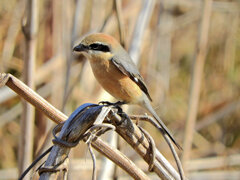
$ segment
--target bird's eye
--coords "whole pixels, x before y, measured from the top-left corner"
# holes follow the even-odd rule
[[[90,48],[94,50],[98,50],[99,46],[99,44],[94,43],[90,45]]]
[[[110,48],[106,45],[102,44],[94,43],[89,46],[90,48],[90,49],[98,51],[106,52],[110,52]]]

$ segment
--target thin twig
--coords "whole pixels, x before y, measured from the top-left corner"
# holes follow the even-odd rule
[[[112,148],[103,141],[101,139],[97,138],[96,140],[92,142],[92,146],[99,152],[103,154],[108,158],[111,160],[128,173],[135,179],[144,179],[148,180],[149,179],[144,172],[137,167],[134,163],[118,150]]]
[[[120,136],[122,136],[135,150],[148,164],[151,162],[151,157],[148,152],[148,150],[150,146],[149,142],[146,138],[142,136],[142,133],[138,127],[130,121],[123,123],[121,119],[120,119],[114,115],[113,114],[112,120],[118,125],[116,129]],[[180,179],[179,175],[166,159],[162,156],[162,157],[159,156],[160,152],[159,151],[156,155],[158,161],[154,161],[153,171],[160,177],[166,179],[170,179],[173,177],[176,179]],[[141,142],[140,144],[136,144],[132,142]],[[176,154],[175,150],[172,152]],[[180,165],[181,167],[181,164],[179,161]],[[157,124],[156,127],[158,127]]]
[[[92,148],[91,144],[94,139],[104,133],[108,130],[115,130],[115,127],[113,125],[104,123],[105,124],[98,124],[93,126],[89,129],[89,133],[87,134],[90,134],[88,138],[87,139],[86,143],[88,144],[88,148],[92,158],[93,162],[93,167],[92,180],[96,180],[97,179],[96,172],[96,158],[92,149]],[[105,117],[102,117],[102,121],[103,121]],[[105,130],[102,130],[102,128],[105,128]],[[99,117],[102,115],[97,116]],[[96,132],[93,132],[94,131]]]
[[[64,162],[66,158],[67,158],[71,148],[77,145],[79,141],[83,138],[83,135],[94,122],[95,119],[98,114],[101,110],[101,106],[99,106],[84,104],[74,111],[68,119],[64,124],[59,126],[59,124],[54,130],[54,134],[61,129],[61,130],[58,137],[55,136],[54,142],[55,144],[52,149],[50,154],[43,168],[46,166],[47,167],[57,167],[58,163],[60,166],[60,162]],[[57,175],[55,171],[46,171],[41,174],[40,179],[47,179],[51,177],[56,177]],[[91,105],[91,108],[87,108],[90,107]]]
[[[169,137],[169,136],[163,134],[163,136],[169,147],[172,153],[179,171],[180,177],[183,180],[184,179],[185,179],[184,173],[181,162],[172,143],[172,142]],[[175,171],[175,170],[171,168],[171,166],[165,166],[166,165],[167,165],[166,160],[163,156],[160,155],[158,151],[157,152],[157,160],[163,164],[167,170],[172,174],[173,174],[176,179],[179,178],[179,176]],[[159,129],[161,129],[161,128],[155,121],[152,117],[144,115],[142,116],[137,116],[133,115],[135,116],[130,116],[131,119],[136,120],[142,120],[150,122],[151,124]]]
[[[20,96],[37,108],[39,110],[45,114],[45,115],[51,119],[56,123],[61,123],[67,119],[67,116],[55,108],[39,95],[37,93],[27,86],[22,82],[10,74],[0,73],[0,88],[2,84],[3,85],[6,85],[14,91]]]
[[[31,169],[45,156],[47,155],[45,154],[47,154],[51,151],[52,147],[51,145],[51,147],[46,150],[46,151],[33,161],[31,165],[24,171],[18,179],[18,180],[22,180]]]
[[[92,180],[96,180],[97,179],[96,168],[96,158],[91,146],[91,140],[88,144],[87,142],[88,146],[88,148],[92,158],[93,164],[93,165]]]
[[[155,143],[153,139],[147,131],[142,128],[143,127],[138,126],[139,128],[144,134],[149,141],[150,147],[151,147],[151,151],[152,155],[150,156],[152,156],[150,162],[149,161],[149,166],[148,170],[151,171],[153,170],[154,163],[156,156],[156,148]]]
[[[26,85],[16,78],[10,74],[0,73],[0,87],[6,85],[16,92],[16,93],[36,107],[37,109],[41,111],[52,120],[58,124],[62,123],[63,122],[67,119],[67,116],[56,109],[50,104],[40,96],[31,89],[26,86]],[[108,145],[99,139],[96,139],[92,144],[95,149],[110,159],[118,165],[132,176],[138,179],[148,179],[148,177],[131,161],[119,151],[113,149]]]
[[[29,102],[34,105],[37,109],[41,111],[56,123],[60,123],[67,119],[67,116],[63,114],[56,109],[32,90],[16,78],[10,74],[0,73],[0,87],[6,85],[12,89]],[[140,169],[120,152],[118,150],[110,148],[109,146],[98,138],[92,144],[95,149],[103,154],[109,158],[130,174],[133,177],[137,179],[149,179]],[[141,131],[134,124],[129,126],[126,124],[128,126],[116,126],[118,132],[143,158],[148,163],[150,159],[149,154],[146,154],[148,147],[149,149],[149,144],[146,138],[143,138]],[[176,170],[174,173],[174,168],[170,165],[166,159],[162,161],[164,165],[162,165],[158,162],[154,162],[154,170],[158,175],[166,179],[170,179],[173,177],[177,177],[174,179],[179,179]],[[118,125],[121,121],[121,117],[119,117],[113,113],[112,113],[109,119],[114,118]],[[167,171],[164,166],[169,166],[170,170]],[[133,129],[129,132],[128,133],[129,127],[133,127]]]
[[[124,43],[126,43],[125,38],[125,33],[123,20],[122,11],[122,0],[114,0],[114,4],[115,10],[117,15],[118,27],[120,38],[120,42],[123,47],[125,47],[126,44]]]

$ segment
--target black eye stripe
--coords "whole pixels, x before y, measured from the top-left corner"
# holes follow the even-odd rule
[[[106,52],[110,52],[110,50],[109,46],[103,44],[97,43],[92,43],[94,44],[90,44],[89,47],[90,49],[100,51]]]
[[[91,44],[90,47],[92,49],[97,49],[99,46],[99,44],[93,43],[95,44]]]

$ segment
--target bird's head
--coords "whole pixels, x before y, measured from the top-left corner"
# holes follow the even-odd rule
[[[73,48],[73,51],[80,52],[84,54],[89,58],[91,59],[93,58],[97,58],[101,57],[104,58],[111,58],[114,54],[119,48],[123,48],[121,46],[116,39],[109,35],[101,33],[96,33],[88,35],[87,36],[83,38],[79,45],[78,45]]]

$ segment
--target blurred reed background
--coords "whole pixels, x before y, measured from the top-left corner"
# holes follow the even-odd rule
[[[87,33],[101,31],[112,35],[123,42],[136,62],[154,100],[153,104],[158,113],[183,147],[184,151],[178,153],[182,158],[184,167],[189,179],[240,179],[240,64],[239,1],[229,0],[185,0],[181,1],[175,0],[82,0],[0,0],[0,72],[10,73],[22,80],[36,91],[53,105],[68,115],[76,108],[83,103],[89,102],[94,103],[109,99],[107,95],[96,82],[92,74],[89,64],[84,57],[72,55],[72,47],[79,42],[82,36]],[[0,91],[0,179],[16,179],[18,172],[18,164],[23,168],[31,162],[39,150],[52,124],[45,116],[21,101],[21,99],[7,87],[2,87]],[[81,143],[71,154],[71,162],[70,173],[71,179],[90,179],[92,167],[90,158],[85,144]],[[151,133],[159,149],[174,166],[174,161],[170,152],[160,133],[149,125],[142,123],[143,127]],[[139,166],[147,171],[147,167],[130,147],[120,140],[121,150]],[[130,109],[131,114],[140,114],[144,113],[138,106]],[[115,174],[128,178],[124,172],[118,169]],[[98,169],[103,157],[98,156]],[[24,166],[23,158],[28,159]]]

